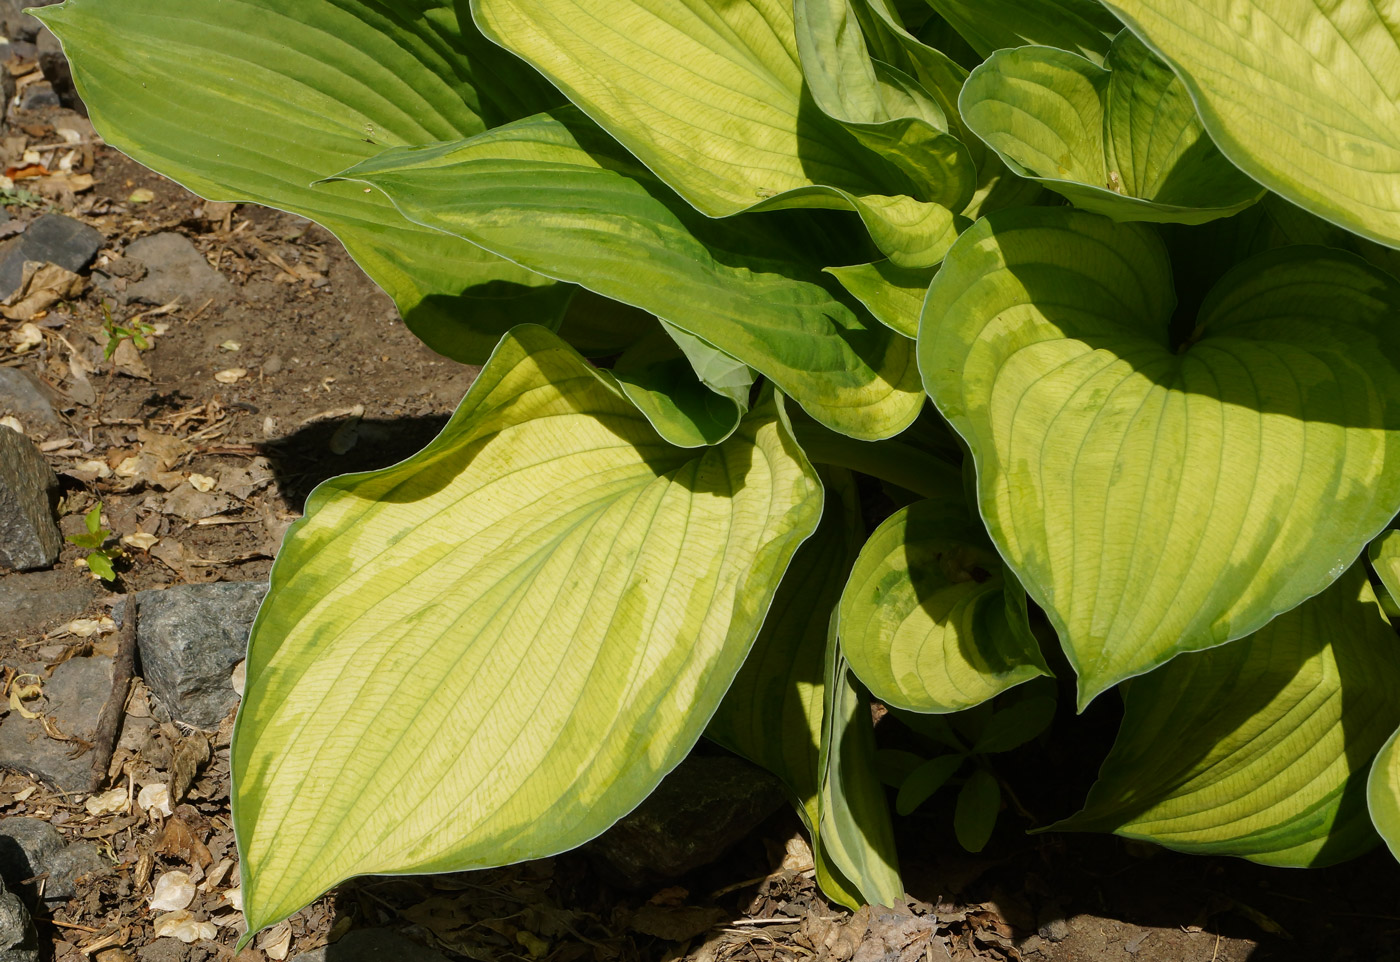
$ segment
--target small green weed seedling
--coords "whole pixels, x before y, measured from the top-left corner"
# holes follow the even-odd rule
[[[103,327],[108,339],[104,351],[104,360],[111,360],[122,341],[129,339],[137,350],[146,350],[151,346],[147,336],[155,332],[154,326],[139,318],[135,318],[129,322],[119,323],[114,320],[109,305],[104,301],[102,305],[104,318]]]
[[[116,577],[114,562],[124,555],[120,547],[105,548],[104,544],[112,537],[113,532],[102,527],[101,522],[102,503],[98,502],[84,517],[85,533],[77,535],[68,535],[67,540],[78,547],[89,549],[87,556],[82,560],[94,575],[105,581],[113,581]]]

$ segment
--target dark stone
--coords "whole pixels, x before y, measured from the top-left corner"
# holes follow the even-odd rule
[[[336,942],[301,953],[293,957],[289,962],[380,962],[391,959],[397,962],[446,962],[446,958],[437,952],[394,931],[385,929],[361,929],[349,932]]]
[[[0,298],[9,297],[19,286],[23,276],[23,266],[26,261],[50,262],[73,272],[79,272],[88,265],[105,242],[102,233],[63,214],[51,213],[38,218],[19,236],[0,244]]]
[[[197,305],[210,297],[228,296],[232,289],[229,281],[209,264],[188,238],[181,234],[167,232],[141,238],[128,244],[122,256],[140,262],[147,270],[145,278],[128,286],[126,293],[128,301],[159,305],[167,303],[181,296],[187,305]]]
[[[30,637],[39,635],[83,615],[99,594],[99,588],[91,578],[71,570],[54,570],[10,575],[0,580],[0,635],[12,637]]]
[[[33,443],[24,436],[6,427],[0,427],[0,566],[21,570],[49,567],[56,561],[63,542],[54,515],[58,489],[58,480]]]
[[[39,81],[25,87],[20,98],[19,109],[29,111],[62,106],[62,102],[52,85],[46,81]]]
[[[59,2],[61,0],[0,0],[0,26],[3,30],[4,35],[12,40],[33,41],[41,25],[37,19],[22,12],[27,7],[40,7]]]
[[[0,724],[0,766],[25,772],[63,791],[86,791],[92,775],[92,753],[71,757],[72,743],[49,737],[40,719],[28,719],[13,711]],[[57,666],[42,686],[49,705],[45,713],[62,734],[92,742],[103,705],[112,694],[112,658],[105,656],[77,657]]]
[[[29,912],[16,894],[7,890],[0,878],[0,962],[37,962],[39,957],[37,932]]]
[[[601,858],[624,886],[638,888],[672,880],[721,857],[727,849],[753,830],[787,800],[782,784],[767,771],[734,756],[692,754],[675,769],[640,806],[587,846],[589,852]]]
[[[47,390],[39,379],[21,368],[3,367],[0,371],[0,415],[14,415],[27,429],[31,424],[48,428],[62,428],[62,422]]]
[[[63,902],[76,894],[80,881],[86,877],[109,874],[112,866],[100,855],[93,842],[79,841],[66,844],[56,829],[44,819],[26,817],[0,818],[0,876],[8,887],[19,892],[32,900],[36,899],[41,885],[27,880],[43,877],[43,902]]]
[[[143,591],[138,594],[140,608],[137,637],[142,678],[174,720],[201,729],[214,729],[239,700],[231,684],[232,668],[245,657],[252,624],[269,584],[262,582],[230,582],[177,586],[162,590]],[[123,601],[113,608],[113,617],[120,622],[126,608]]]
[[[87,110],[77,93],[70,67],[58,40],[47,27],[40,27],[35,39],[38,65],[62,106],[72,109],[86,116]]]

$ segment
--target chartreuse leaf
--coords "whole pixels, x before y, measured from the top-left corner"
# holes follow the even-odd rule
[[[790,0],[754,0],[717,4],[707,0],[472,0],[474,18],[486,35],[527,60],[579,107],[689,203],[709,216],[727,216],[757,207],[824,207],[856,210],[883,253],[904,267],[936,265],[958,232],[955,213],[891,163],[862,146],[850,132],[815,108],[804,85]],[[936,167],[957,152],[947,141],[934,139],[940,159],[927,161]],[[953,196],[960,196],[962,187],[951,182]]]
[[[691,336],[655,323],[650,332],[620,355],[610,370],[623,392],[637,407],[665,440],[680,447],[696,447],[719,443],[732,434],[748,406],[748,392],[721,394],[704,384],[672,332],[698,344]],[[711,349],[715,366],[722,355]]]
[[[1400,644],[1373,595],[1362,564],[1357,564],[1322,594],[1285,613],[1248,638],[1180,658],[1125,687],[1125,720],[1083,810],[1053,829],[1108,831],[1189,852],[1236,855],[1267,864],[1294,866],[1329,864],[1357,855],[1375,842],[1363,800],[1362,783],[1373,756],[1400,723]]]
[[[1051,47],[1023,47],[999,51],[971,73],[959,100],[966,123],[1018,174],[1036,179],[1083,208],[1121,220],[1139,220],[1196,224],[1235,213],[1256,201],[1264,191],[1223,157],[1206,135],[1184,86],[1135,36],[1125,30],[1113,43],[1103,67],[1075,54]]]
[[[1189,89],[1207,131],[1224,155],[1256,181],[1315,214],[1382,244],[1400,248],[1400,24],[1389,5],[1362,0],[1335,0],[1326,4],[1298,0],[1105,0],[1105,4],[1171,66]]]
[[[1400,608],[1400,529],[1390,529],[1370,543],[1368,554],[1373,567],[1392,603]]]
[[[778,591],[754,647],[707,728],[705,735],[772,771],[785,782],[813,839],[813,848],[823,892],[853,909],[867,903],[886,904],[903,894],[892,849],[864,854],[858,841],[853,859],[845,848],[826,849],[821,826],[845,824],[855,816],[847,795],[870,798],[879,793],[873,758],[861,750],[861,737],[830,746],[836,759],[824,794],[822,790],[821,742],[825,729],[826,661],[832,600],[837,597],[858,549],[862,532],[858,495],[847,471],[823,472],[828,497],[819,529],[799,550]],[[864,845],[882,845],[890,840],[887,809],[871,805],[867,813],[877,826]],[[857,825],[839,830],[843,838],[858,839]],[[852,719],[850,724],[870,726],[869,713]]]
[[[954,212],[963,210],[972,199],[978,172],[966,145],[949,131],[947,115],[937,101],[910,74],[871,57],[852,0],[798,0],[793,4],[797,44],[810,93],[817,106],[867,148],[884,158],[908,177],[918,197]]]
[[[992,213],[962,236],[931,285],[920,328],[919,361],[930,395],[975,455],[980,510],[999,551],[1049,618],[1079,676],[1080,708],[1106,688],[1188,651],[1212,647],[1248,634],[1332,583],[1400,507],[1400,283],[1348,253],[1321,248],[1289,247],[1260,254],[1233,268],[1205,298],[1189,340],[1173,343],[1171,274],[1162,244],[1151,230],[1067,208],[1029,208]]]
[[[519,61],[488,43],[469,22],[461,25],[449,0],[303,0],[291,5],[275,0],[70,0],[42,10],[42,18],[63,43],[79,91],[105,141],[205,197],[269,205],[311,218],[336,234],[359,265],[393,297],[410,328],[434,349],[462,361],[482,362],[502,332],[524,318],[557,325],[571,290],[453,237],[404,221],[385,198],[344,183],[311,184],[391,146],[457,139],[558,103],[561,98]]]
[[[246,690],[233,739],[233,812],[242,860],[244,905],[251,933],[284,917],[343,879],[363,873],[448,871],[508,863],[569,849],[600,833],[639,802],[693,745],[745,658],[788,562],[819,521],[822,491],[773,400],[761,404],[723,444],[691,451],[667,445],[608,379],[545,329],[526,325],[507,334],[441,435],[420,453],[392,468],[334,479],[318,486],[284,543],[250,642]]]
[[[845,289],[862,303],[876,319],[893,330],[911,339],[916,337],[923,301],[934,272],[930,269],[906,269],[897,267],[887,260],[872,263],[826,268],[827,272],[835,276]]]
[[[1121,31],[1121,25],[1098,0],[929,0],[930,5],[962,35],[981,57],[986,58],[1001,48],[1041,45],[1060,48],[1101,63],[1107,55],[1112,38]]]
[[[1400,729],[1386,741],[1374,760],[1367,781],[1367,800],[1369,812],[1373,825],[1395,857],[1400,860]]]
[[[908,710],[938,713],[959,711],[980,704],[1003,690],[1049,672],[1027,623],[1024,591],[1006,571],[980,523],[970,515],[958,487],[952,487],[943,497],[917,502],[892,514],[866,541],[840,599],[840,631],[846,656],[853,670],[881,701]]]
[[[836,296],[841,288],[821,271],[820,261],[784,230],[784,217],[801,217],[804,222],[785,225],[798,235],[809,227],[803,211],[716,222],[694,211],[575,109],[567,107],[495,129],[469,141],[387,152],[342,175],[383,190],[409,219],[463,237],[527,267],[642,308],[764,374],[824,424],[856,437],[881,438],[898,433],[914,419],[923,403],[911,342],[873,322],[859,307]]]

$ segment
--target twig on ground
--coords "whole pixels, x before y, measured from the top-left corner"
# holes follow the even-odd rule
[[[125,615],[117,640],[117,650],[113,664],[112,692],[100,716],[93,741],[94,751],[89,791],[95,792],[106,782],[110,763],[115,749],[130,687],[134,672],[138,611],[137,594],[133,592],[127,594]]]

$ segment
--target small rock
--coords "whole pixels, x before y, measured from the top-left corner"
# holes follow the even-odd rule
[[[66,844],[56,829],[43,819],[27,817],[0,818],[0,876],[7,886],[29,896],[38,896],[39,884],[26,881],[44,875],[43,898],[44,902],[63,902],[75,895],[81,878],[110,873],[112,865],[102,857],[91,841],[77,841]]]
[[[22,92],[19,105],[20,109],[28,111],[62,106],[62,103],[52,84],[46,81],[40,81],[27,85]]]
[[[392,959],[396,962],[446,962],[445,957],[435,951],[396,932],[385,929],[362,929],[349,932],[336,942],[304,952],[292,957],[290,962],[381,962],[386,959]]]
[[[0,367],[0,415],[14,415],[28,428],[32,424],[49,428],[62,428],[62,422],[47,390],[39,379],[21,368]]]
[[[58,40],[47,27],[41,26],[35,38],[38,65],[60,103],[64,106],[86,115],[87,109],[77,94],[70,67]]]
[[[25,772],[63,791],[85,791],[92,775],[92,754],[85,753],[75,758],[69,755],[75,744],[50,737],[40,719],[28,719],[12,711],[0,724],[0,766]],[[43,692],[49,702],[45,712],[51,724],[64,735],[92,742],[103,706],[112,693],[112,658],[105,656],[76,657],[56,667],[49,678],[43,681]]]
[[[239,700],[229,681],[235,664],[244,659],[252,624],[269,584],[265,582],[229,582],[182,585],[162,590],[143,591],[138,594],[140,608],[137,637],[143,679],[164,708],[177,722],[206,730],[215,728]],[[117,603],[112,617],[120,623],[126,604]]]
[[[100,589],[90,578],[70,570],[54,570],[11,575],[0,580],[0,635],[15,637],[37,636],[81,616],[98,596]]]
[[[57,559],[62,545],[62,538],[54,516],[58,487],[57,478],[31,440],[6,427],[0,427],[0,566],[21,570],[50,567]]]
[[[0,0],[0,26],[3,30],[4,36],[25,41],[33,41],[41,25],[38,20],[22,12],[27,7],[37,7],[59,2],[59,0]]]
[[[1069,924],[1063,917],[1051,917],[1042,922],[1038,930],[1039,936],[1046,941],[1058,943],[1068,938],[1070,934]]]
[[[127,300],[157,305],[165,304],[178,297],[183,297],[187,305],[195,306],[210,297],[228,296],[232,287],[225,277],[213,269],[188,238],[181,234],[167,232],[141,238],[128,245],[122,256],[141,262],[147,269],[147,277],[127,287]]]
[[[716,859],[786,801],[782,784],[765,770],[734,756],[692,754],[675,769],[639,807],[586,847],[603,860],[626,886],[636,888],[674,879]]]
[[[23,233],[0,244],[0,297],[7,297],[19,287],[23,274],[23,266],[26,261],[51,262],[69,271],[78,272],[87,266],[104,243],[103,235],[95,229],[62,214],[50,213],[35,220]]]
[[[37,932],[29,913],[17,895],[7,890],[2,879],[0,879],[0,962],[37,962],[39,957]]]

